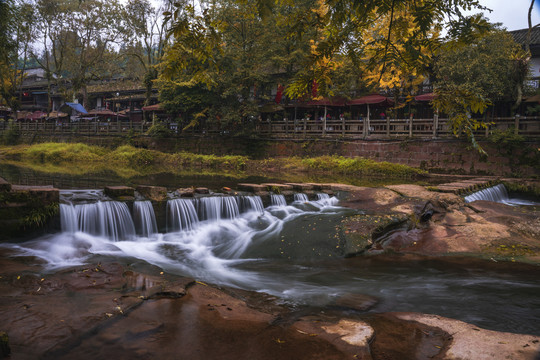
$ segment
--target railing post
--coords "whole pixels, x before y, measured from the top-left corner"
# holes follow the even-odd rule
[[[516,114],[514,118],[514,133],[516,136],[519,132],[519,123],[520,115],[518,114]]]
[[[434,114],[433,119],[434,124],[433,125],[433,137],[434,139],[438,137],[439,116],[438,110],[438,108]]]
[[[413,134],[413,114],[410,114],[409,117],[409,138],[412,138]]]

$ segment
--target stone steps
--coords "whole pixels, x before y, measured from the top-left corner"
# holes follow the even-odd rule
[[[475,178],[473,179],[463,180],[456,182],[452,182],[448,183],[440,184],[434,187],[434,190],[441,192],[448,193],[452,193],[457,195],[461,195],[470,193],[493,186],[499,182],[495,180],[490,178]]]

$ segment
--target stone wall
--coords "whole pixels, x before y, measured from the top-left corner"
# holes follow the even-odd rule
[[[434,172],[479,175],[517,176],[540,176],[540,168],[539,141],[526,143],[518,150],[497,149],[494,145],[488,142],[479,142],[489,155],[484,156],[474,149],[468,141],[460,140],[324,140],[295,140],[255,139],[243,137],[185,135],[180,137],[158,139],[145,136],[131,138],[115,136],[93,136],[59,135],[57,136],[36,136],[30,140],[34,142],[58,141],[67,142],[83,142],[89,144],[113,147],[128,143],[140,147],[168,152],[186,151],[195,153],[225,155],[247,155],[256,159],[269,157],[339,155],[349,157],[358,156],[373,159],[377,161],[387,161],[421,168]]]
[[[22,186],[10,184],[0,177],[0,240],[18,238],[22,238],[46,231],[49,226],[55,226],[51,223],[51,219],[56,218],[59,212],[59,190],[49,186]]]

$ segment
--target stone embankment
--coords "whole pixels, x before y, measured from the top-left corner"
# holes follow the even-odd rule
[[[0,240],[8,239],[22,236],[41,231],[48,226],[50,221],[58,214],[59,202],[59,190],[49,186],[28,186],[12,185],[0,177],[0,229]]]

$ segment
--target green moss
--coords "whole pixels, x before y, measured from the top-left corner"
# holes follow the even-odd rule
[[[352,158],[348,158],[341,156],[320,156],[322,157],[309,158],[302,160],[303,164],[309,169],[327,171],[333,171],[344,174],[349,174],[375,176],[385,176],[409,178],[424,175],[426,172],[420,169],[414,168],[404,165],[386,162],[377,162],[373,160],[359,157]]]

